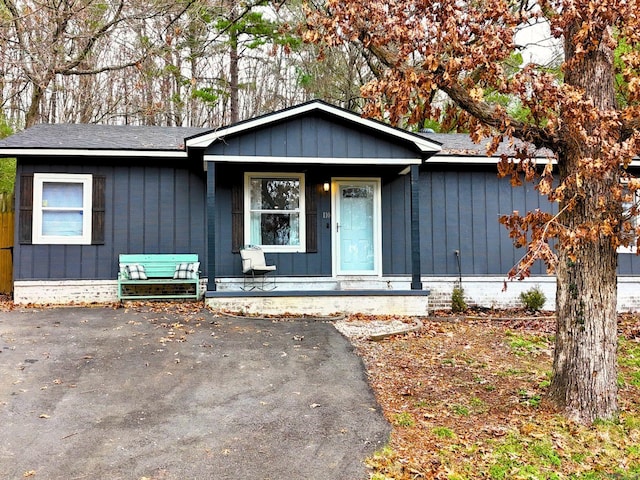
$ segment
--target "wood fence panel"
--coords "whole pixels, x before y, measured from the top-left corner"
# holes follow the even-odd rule
[[[4,195],[0,195],[0,293],[9,294],[13,292],[13,276],[12,253],[14,242],[14,217],[12,196]]]

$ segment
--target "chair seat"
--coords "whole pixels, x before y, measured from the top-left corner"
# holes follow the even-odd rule
[[[264,271],[265,272],[273,271],[277,270],[275,265],[256,265],[251,268],[255,272],[260,272]]]

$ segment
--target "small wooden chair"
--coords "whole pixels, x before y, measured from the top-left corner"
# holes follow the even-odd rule
[[[240,250],[242,265],[242,270],[244,278],[243,286],[243,290],[251,290],[255,289],[264,290],[271,290],[276,289],[275,278],[271,277],[273,282],[266,282],[266,278],[268,274],[276,270],[276,265],[267,265],[263,250],[258,247],[245,247]],[[250,283],[246,280],[251,279]]]

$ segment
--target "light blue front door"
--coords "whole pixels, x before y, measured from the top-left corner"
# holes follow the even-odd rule
[[[338,275],[369,274],[377,274],[379,263],[378,259],[379,251],[377,230],[379,223],[377,218],[379,209],[378,205],[379,185],[378,181],[360,180],[341,180],[336,182],[335,200],[336,216],[334,226],[335,236],[337,272]]]

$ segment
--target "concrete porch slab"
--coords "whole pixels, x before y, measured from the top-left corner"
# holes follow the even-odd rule
[[[302,315],[321,315],[326,316],[338,313],[343,314],[362,313],[366,314],[389,315],[428,316],[428,300],[429,290],[362,290],[358,291],[350,290],[268,291],[253,290],[248,292],[228,291],[206,291],[205,296],[205,304],[212,309],[239,312],[247,314],[279,314],[288,313]]]

